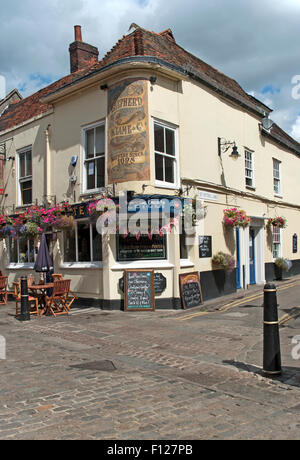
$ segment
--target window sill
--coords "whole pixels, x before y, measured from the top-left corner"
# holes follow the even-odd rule
[[[88,191],[83,192],[80,194],[80,198],[91,198],[104,192],[103,191],[104,187],[99,189],[95,189]]]
[[[73,262],[67,263],[68,262],[61,264],[59,268],[62,269],[102,269],[103,267],[103,263],[101,262]]]
[[[186,268],[193,267],[196,265],[193,262],[188,259],[181,259],[180,262],[180,268]]]
[[[252,191],[256,191],[256,188],[257,187],[253,186],[246,185],[246,189],[248,189]]]
[[[174,268],[174,265],[165,260],[137,260],[139,261],[123,262],[119,262],[113,266],[112,265],[111,270],[115,270],[134,269],[143,268],[147,269],[147,268],[151,269],[158,268],[164,268],[168,269],[170,268]]]
[[[178,190],[180,187],[176,184],[170,184],[163,182],[155,181],[155,187],[160,188],[174,190]]]
[[[274,196],[277,198],[283,199],[283,196],[279,194],[275,194],[274,192]]]
[[[34,270],[34,264],[32,263],[10,263],[6,268],[9,270],[20,270],[24,269],[28,270]]]

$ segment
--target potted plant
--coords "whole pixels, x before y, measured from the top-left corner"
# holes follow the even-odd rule
[[[282,280],[283,276],[283,273],[289,271],[292,265],[292,262],[289,260],[285,258],[279,257],[274,261],[275,267],[275,276],[276,280]]]
[[[214,255],[212,259],[212,263],[217,267],[226,271],[227,272],[232,272],[235,268],[235,259],[229,254],[227,254],[221,251],[220,251]]]

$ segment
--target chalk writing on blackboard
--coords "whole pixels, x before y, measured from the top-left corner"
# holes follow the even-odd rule
[[[199,254],[200,258],[208,258],[212,257],[212,237],[210,236],[200,236],[199,239]]]
[[[182,275],[179,275],[180,283],[180,287],[182,302],[184,308],[190,308],[202,305],[203,303],[202,291],[201,289],[200,280],[198,272],[194,272],[186,274]]]
[[[125,311],[142,311],[149,310],[153,311],[155,309],[154,294],[154,275],[153,270],[146,270],[138,269],[136,270],[125,270],[124,274],[125,284]]]

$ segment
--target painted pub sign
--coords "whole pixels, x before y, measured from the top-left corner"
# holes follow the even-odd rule
[[[150,180],[149,142],[148,127],[148,106],[147,83],[144,79],[127,79],[115,85],[109,89],[108,100],[108,183],[117,183],[129,181],[141,181]]]

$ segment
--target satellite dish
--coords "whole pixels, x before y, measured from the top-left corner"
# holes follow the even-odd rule
[[[274,122],[270,119],[266,117],[262,119],[262,125],[264,129],[269,130],[271,129],[274,124]]]

